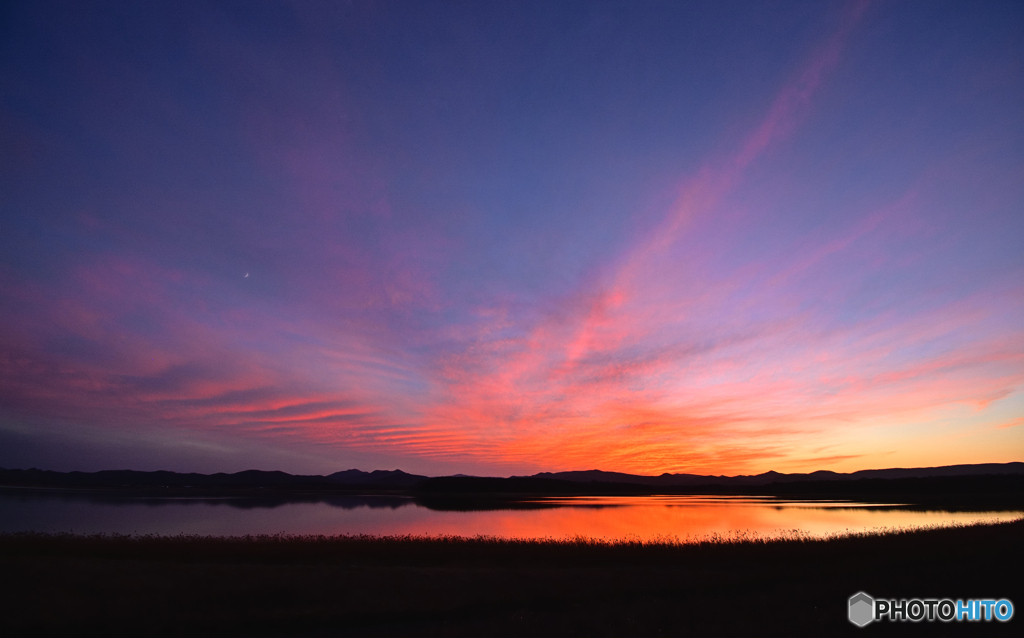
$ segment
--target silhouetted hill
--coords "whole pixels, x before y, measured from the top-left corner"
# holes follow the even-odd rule
[[[870,493],[900,493],[906,490],[923,490],[927,492],[954,491],[1019,490],[1024,477],[1024,462],[1001,464],[962,465],[925,468],[898,468],[860,471],[847,474],[824,471],[809,473],[782,474],[772,471],[757,475],[725,476],[708,476],[689,474],[636,475],[596,470],[549,473],[507,478],[492,477],[454,476],[430,478],[397,470],[368,472],[352,469],[326,475],[292,475],[284,472],[251,470],[235,473],[200,474],[153,471],[112,470],[95,472],[55,472],[36,469],[22,470],[0,469],[0,485],[8,486],[61,488],[179,490],[194,489],[219,490],[264,489],[283,491],[413,491],[424,494],[610,494],[697,493],[763,493],[792,494],[817,492],[839,494]]]
[[[96,488],[196,488],[213,489],[238,488],[315,489],[325,489],[345,487],[390,488],[410,488],[427,477],[409,474],[399,470],[366,472],[350,470],[326,476],[316,475],[293,475],[279,471],[249,470],[231,474],[226,473],[206,474],[157,471],[110,470],[95,472],[56,472],[36,469],[22,470],[0,469],[0,485],[15,486]]]
[[[416,486],[417,493],[424,495],[489,494],[498,495],[533,494],[564,495],[643,493],[653,493],[658,490],[648,486],[628,483],[594,482],[585,483],[541,477],[513,477],[507,478],[487,477],[450,476],[426,479]]]
[[[411,487],[428,478],[424,476],[409,474],[400,470],[377,470],[370,472],[366,472],[355,469],[351,469],[327,475],[325,478],[331,482],[346,485],[367,485],[401,487]]]
[[[859,471],[847,474],[828,471],[786,474],[770,471],[756,475],[742,475],[733,477],[667,473],[657,476],[636,475],[596,470],[559,472],[555,473],[546,472],[535,474],[533,478],[553,479],[581,483],[621,483],[659,487],[682,487],[711,485],[732,486],[759,486],[780,483],[796,483],[840,481],[854,481],[866,479],[900,479],[992,475],[1024,474],[1024,462],[1012,462],[1003,464],[980,464],[919,468],[897,468]]]

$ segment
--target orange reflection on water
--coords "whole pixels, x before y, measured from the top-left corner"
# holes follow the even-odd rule
[[[899,506],[828,501],[788,501],[771,498],[665,496],[661,497],[583,497],[535,500],[532,504],[552,506],[542,509],[514,509],[460,512],[430,511],[428,515],[409,517],[400,522],[393,520],[376,530],[364,530],[370,533],[391,534],[490,536],[525,538],[560,538],[580,536],[609,539],[638,538],[642,539],[677,538],[683,541],[711,535],[749,532],[769,536],[792,530],[818,537],[838,533],[870,531],[885,528],[928,526],[1015,519],[1024,516],[1021,511],[977,512],[923,511]]]
[[[957,512],[915,509],[908,506],[829,501],[794,501],[765,497],[718,497],[680,496],[551,498],[504,504],[504,509],[449,511],[429,507],[410,497],[353,496],[318,502],[250,502],[244,499],[164,499],[128,498],[105,500],[72,495],[0,493],[0,532],[50,532],[240,536],[249,534],[444,535],[558,539],[578,536],[603,539],[698,539],[712,534],[729,535],[737,532],[770,536],[793,530],[814,536],[903,527],[933,526],[980,521],[1012,520],[1024,517],[1024,511]]]

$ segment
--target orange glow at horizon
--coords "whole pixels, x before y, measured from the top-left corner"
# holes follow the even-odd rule
[[[83,4],[54,21],[31,2],[11,14],[20,35],[0,64],[10,95],[0,100],[0,137],[15,150],[0,186],[0,466],[88,471],[118,467],[214,472],[265,469],[320,475],[350,468],[499,476],[593,469],[650,475],[836,471],[1024,461],[1024,182],[1021,11],[966,3],[954,7],[844,1],[776,6],[777,22],[701,3],[595,4],[575,13],[556,3],[472,3],[449,16],[431,3],[371,3],[342,19],[318,5],[297,3],[241,17],[200,5],[174,22],[152,8],[100,17]]]

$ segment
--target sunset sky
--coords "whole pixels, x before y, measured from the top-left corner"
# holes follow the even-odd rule
[[[642,1],[66,2],[30,0],[0,7],[0,468],[329,472],[351,468],[498,475],[581,469],[736,474],[1024,461],[1024,4],[1017,2],[664,2]]]

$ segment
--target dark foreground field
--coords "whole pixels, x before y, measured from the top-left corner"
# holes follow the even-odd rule
[[[1008,623],[874,623],[860,630],[846,621],[847,597],[861,589],[877,597],[1007,598],[1024,606],[1024,520],[1011,523],[815,541],[793,537],[788,540],[709,542],[694,546],[665,544],[501,541],[482,539],[278,538],[127,538],[26,535],[0,535],[0,635],[145,635],[572,636],[780,635],[969,634],[1021,635],[1022,609]]]

